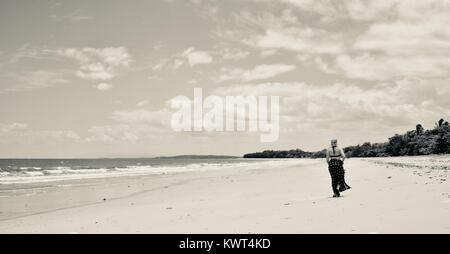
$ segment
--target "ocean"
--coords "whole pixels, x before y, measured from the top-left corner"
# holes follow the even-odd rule
[[[278,165],[303,165],[309,161],[308,159],[255,159],[233,158],[185,158],[138,158],[96,159],[0,159],[0,185],[30,183],[36,183],[79,179],[128,176],[160,174],[168,174],[197,171],[210,170],[222,170],[232,168],[251,169],[255,169],[263,167],[275,167]]]

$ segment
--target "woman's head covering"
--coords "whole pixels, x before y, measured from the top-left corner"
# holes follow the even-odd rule
[[[332,147],[336,147],[337,145],[337,139],[332,139],[331,141],[331,145]]]

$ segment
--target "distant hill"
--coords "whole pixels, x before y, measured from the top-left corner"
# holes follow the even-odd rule
[[[237,158],[241,158],[237,156],[219,155],[178,155],[176,156],[165,156],[155,157],[155,159],[226,159]]]
[[[441,118],[435,125],[434,129],[426,130],[424,129],[421,124],[417,124],[415,130],[409,131],[402,135],[396,134],[388,139],[388,141],[383,143],[374,143],[366,142],[361,145],[351,146],[346,147],[343,149],[347,157],[375,157],[398,156],[419,155],[442,154],[450,154],[450,126],[448,122]],[[282,151],[265,150],[267,151],[246,154],[242,157],[247,158],[322,158],[326,156],[325,150],[314,152],[307,152],[300,149],[292,149],[294,150]]]

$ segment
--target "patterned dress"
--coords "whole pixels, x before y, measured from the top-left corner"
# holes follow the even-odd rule
[[[351,188],[345,181],[345,171],[343,167],[343,161],[339,159],[341,155],[336,155],[333,148],[333,154],[330,155],[329,170],[331,176],[332,182],[332,188],[335,195],[336,196],[340,196],[340,192],[347,190]]]

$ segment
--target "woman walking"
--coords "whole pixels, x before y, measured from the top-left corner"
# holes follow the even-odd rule
[[[332,181],[333,197],[339,197],[341,192],[351,188],[350,186],[345,183],[345,172],[343,167],[343,163],[345,159],[345,154],[342,149],[337,146],[337,139],[332,139],[331,142],[331,147],[327,149],[326,155],[326,159],[328,164],[328,168],[331,176]]]

